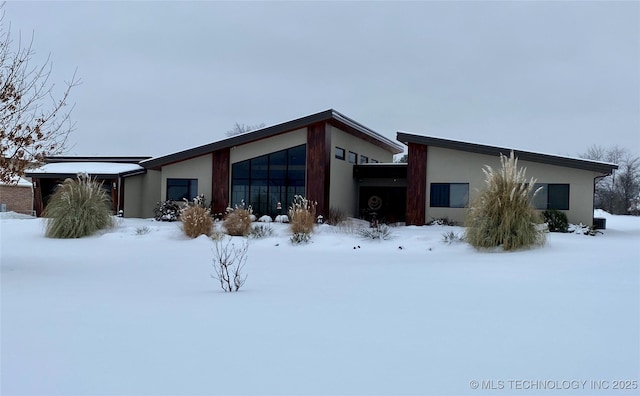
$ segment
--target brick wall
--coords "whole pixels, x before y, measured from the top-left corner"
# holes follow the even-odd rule
[[[6,210],[26,214],[32,214],[33,208],[33,191],[31,187],[25,186],[14,186],[0,185],[0,203],[6,204]]]

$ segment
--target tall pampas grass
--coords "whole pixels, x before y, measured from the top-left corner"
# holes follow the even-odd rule
[[[477,248],[490,248],[501,246],[507,251],[541,245],[545,244],[545,234],[538,225],[542,220],[541,215],[533,208],[532,200],[540,189],[533,190],[536,180],[532,178],[527,182],[525,175],[526,168],[518,168],[518,160],[512,151],[509,157],[500,155],[501,169],[495,170],[487,165],[483,171],[485,175],[485,188],[479,194],[472,204],[466,222],[467,228],[465,238],[470,244]]]
[[[81,173],[76,179],[67,179],[56,188],[45,209],[43,215],[47,217],[45,235],[52,238],[79,238],[90,235],[99,230],[112,226],[113,222],[111,210],[111,201],[106,191],[102,188],[102,184]]]

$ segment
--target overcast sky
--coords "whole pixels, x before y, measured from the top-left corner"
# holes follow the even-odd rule
[[[35,62],[50,54],[54,69],[52,79],[60,88],[76,68],[83,84],[72,91],[76,130],[70,137],[72,155],[161,155],[222,139],[234,123],[273,125],[332,108],[394,140],[397,131],[573,156],[585,151],[592,144],[625,146],[640,155],[640,3],[636,2],[569,2],[310,2],[116,2],[10,2],[5,5],[5,22],[12,23],[12,34],[27,37],[34,33]]]

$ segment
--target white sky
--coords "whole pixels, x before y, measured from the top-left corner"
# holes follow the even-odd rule
[[[333,108],[394,140],[396,130],[564,155],[577,155],[593,144],[624,146],[640,155],[640,2],[435,2],[403,3],[379,2],[280,2],[276,3],[176,2],[10,2],[5,5],[5,22],[11,22],[13,37],[35,35],[36,63],[51,54],[54,81],[60,89],[76,68],[83,83],[73,91],[75,131],[69,140],[74,146],[67,154],[88,155],[161,155],[222,139],[235,122],[271,125]]]

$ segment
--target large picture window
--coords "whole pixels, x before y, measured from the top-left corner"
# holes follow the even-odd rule
[[[198,192],[198,179],[187,179],[167,178],[166,198],[167,200],[180,201],[184,199],[191,201],[197,196]]]
[[[258,215],[267,214],[273,216],[279,214],[286,214],[287,210],[295,195],[305,195],[306,159],[306,144],[280,151],[232,164],[232,181],[231,192],[232,206],[242,204],[251,205],[254,213]],[[277,203],[281,203],[281,209],[277,208]]]
[[[464,208],[468,206],[469,198],[469,183],[431,183],[430,192],[430,207]]]
[[[543,210],[551,209],[560,210],[569,210],[569,184],[547,184],[539,183],[534,186],[534,191],[541,187],[541,189],[534,198],[533,204],[536,209]]]

